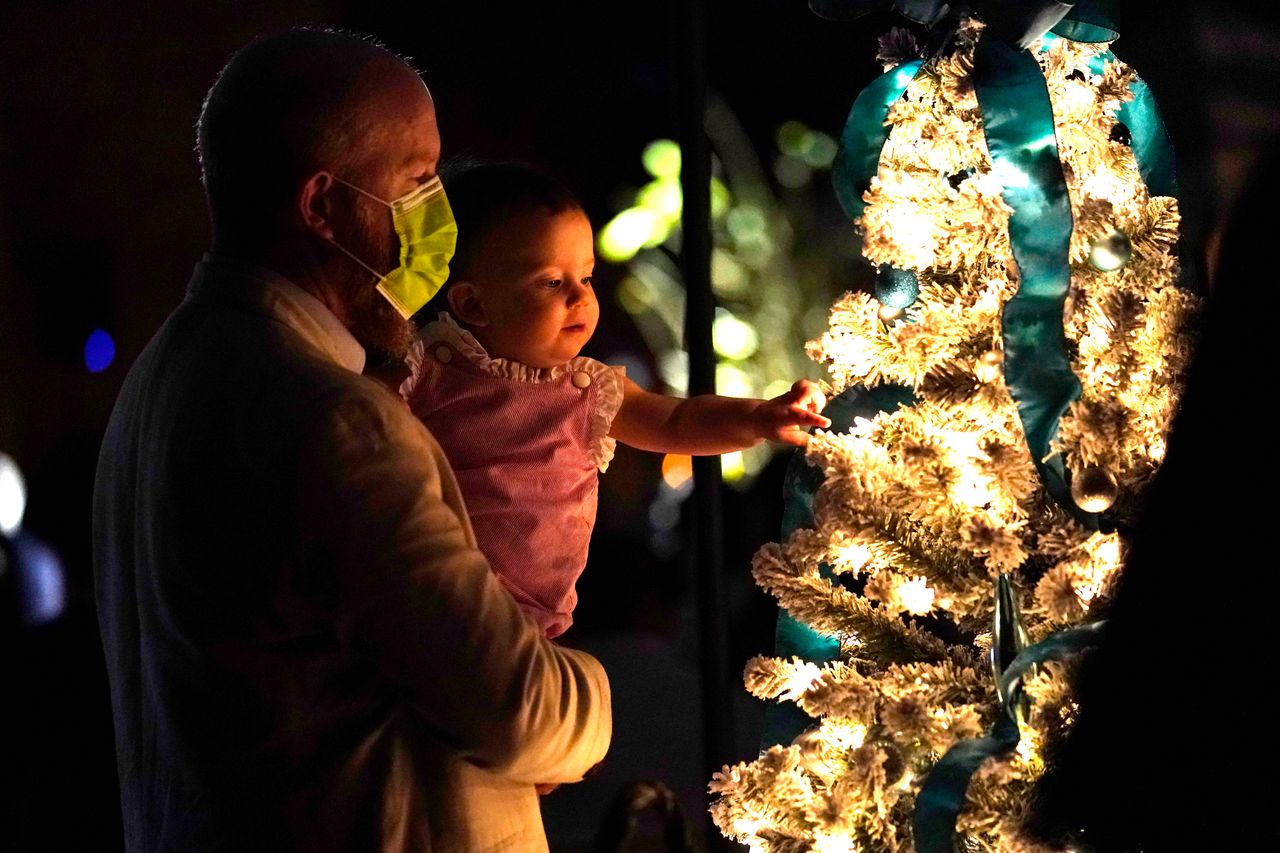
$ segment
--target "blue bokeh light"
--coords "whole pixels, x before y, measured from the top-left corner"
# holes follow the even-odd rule
[[[114,360],[116,350],[114,341],[110,334],[103,330],[97,329],[90,334],[85,344],[84,351],[84,357],[86,366],[91,373],[99,373],[108,368]]]
[[[51,622],[63,615],[67,605],[67,590],[65,574],[62,561],[52,547],[26,531],[20,531],[12,540],[16,575],[21,620],[25,625],[33,627]]]

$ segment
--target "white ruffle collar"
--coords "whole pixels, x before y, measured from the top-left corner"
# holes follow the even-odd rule
[[[588,357],[578,356],[562,364],[547,368],[538,368],[508,359],[491,357],[471,333],[459,326],[451,315],[442,311],[436,320],[425,325],[407,353],[405,361],[411,372],[398,391],[406,401],[423,379],[428,366],[439,362],[433,353],[439,345],[446,345],[479,369],[493,376],[513,381],[537,384],[551,382],[568,375],[585,372],[597,386],[596,404],[591,416],[589,451],[591,462],[602,472],[606,470],[615,452],[616,440],[608,435],[623,400],[623,368],[609,366]]]

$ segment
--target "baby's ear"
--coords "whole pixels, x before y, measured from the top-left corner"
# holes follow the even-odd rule
[[[453,314],[464,323],[472,326],[481,327],[488,325],[487,314],[477,289],[471,282],[464,280],[453,282],[446,294],[446,299]]]

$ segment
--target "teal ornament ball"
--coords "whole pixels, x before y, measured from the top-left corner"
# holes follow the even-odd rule
[[[1094,240],[1090,248],[1088,259],[1091,266],[1102,272],[1110,272],[1122,268],[1130,259],[1132,252],[1132,248],[1129,238],[1122,232],[1112,227],[1106,234]]]
[[[896,309],[903,309],[915,302],[919,293],[919,282],[914,272],[895,268],[886,264],[878,268],[875,285],[875,298],[884,306]]]

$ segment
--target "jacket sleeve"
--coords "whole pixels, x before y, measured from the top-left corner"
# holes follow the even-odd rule
[[[604,757],[611,735],[610,691],[602,666],[590,655],[551,644],[496,580],[474,541],[453,476],[436,441],[393,395],[362,380],[362,388],[319,413],[302,456],[302,525],[306,551],[327,576],[339,639],[373,662],[389,680],[401,688],[435,736],[473,762],[515,782],[543,783],[576,781]]]

